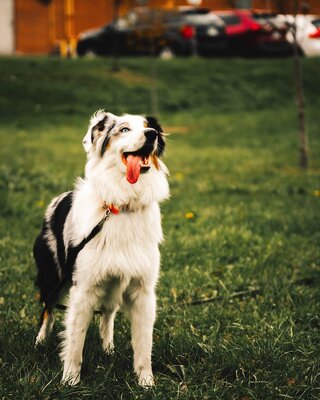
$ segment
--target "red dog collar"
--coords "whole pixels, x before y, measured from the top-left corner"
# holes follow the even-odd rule
[[[113,204],[108,204],[105,202],[103,202],[102,208],[106,210],[110,210],[108,211],[116,215],[120,213],[120,208],[119,208]]]

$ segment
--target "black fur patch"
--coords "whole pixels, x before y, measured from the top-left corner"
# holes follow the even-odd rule
[[[110,140],[110,136],[109,135],[111,131],[112,131],[116,124],[117,123],[113,122],[108,129],[106,135],[107,133],[107,135],[104,140],[102,144],[100,153],[101,157],[102,157],[106,150],[108,144]]]
[[[106,136],[103,142],[101,147],[101,151],[100,153],[101,157],[103,156],[106,150],[108,144],[110,140],[110,136]]]
[[[63,233],[65,222],[72,206],[73,192],[69,192],[57,205],[49,222],[44,221],[41,233],[37,238],[34,245],[33,252],[38,271],[35,283],[40,290],[40,301],[45,302],[47,309],[50,310],[54,305],[57,300],[58,292],[55,294],[57,288],[60,283],[60,279],[57,265],[52,252],[48,244],[47,234],[50,227],[56,239],[58,260],[64,274],[65,273],[64,269],[66,260]]]
[[[50,295],[54,289],[59,283],[59,277],[57,267],[52,253],[48,246],[47,242],[45,237],[48,229],[45,224],[44,224],[41,232],[37,238],[34,245],[33,252],[38,271],[37,276],[35,282],[36,286],[40,289],[40,302],[46,302]]]
[[[94,134],[97,129],[100,132],[104,130],[106,121],[107,120],[107,116],[106,116],[94,126],[91,131],[91,142],[93,143],[95,139],[95,134]]]
[[[116,124],[116,122],[113,122],[109,128],[107,132],[107,134],[111,134],[110,133],[114,128]]]
[[[52,216],[50,223],[50,225],[57,242],[57,251],[59,263],[62,269],[65,264],[65,254],[66,254],[64,242],[63,232],[66,219],[70,211],[72,205],[73,197],[73,192],[71,191],[63,198],[57,206]]]
[[[162,128],[156,118],[151,116],[147,116],[146,119],[148,123],[148,127],[155,129],[157,131],[162,133],[163,132]]]
[[[155,129],[158,133],[158,144],[156,152],[156,154],[159,158],[164,153],[165,149],[165,143],[163,135],[163,130],[156,118],[151,116],[147,116],[146,119],[148,123],[148,127]]]

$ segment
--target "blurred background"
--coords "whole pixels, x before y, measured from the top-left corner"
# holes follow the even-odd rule
[[[320,4],[318,0],[168,0],[95,0],[94,4],[86,0],[1,0],[0,5],[1,24],[0,29],[0,54],[57,54],[70,56],[90,54],[108,55],[117,53],[130,55],[154,53],[162,56],[198,54],[208,56],[239,54],[284,55],[290,53],[290,44],[293,40],[292,35],[289,31],[293,23],[292,14],[309,14],[297,19],[299,52],[308,55],[315,55],[320,53],[319,38],[320,19],[315,15],[320,14]]]
[[[320,0],[193,0],[187,1],[131,0],[0,0],[0,385],[0,399],[105,399],[223,399],[228,400],[319,399],[320,285],[320,112]],[[59,336],[63,315],[57,311],[55,331],[43,349],[33,350],[40,308],[34,283],[35,273],[32,248],[48,203],[56,195],[73,188],[75,177],[83,175],[86,156],[81,144],[91,114],[101,108],[116,114],[126,113],[156,115],[168,136],[164,160],[170,172],[171,199],[161,205],[165,240],[161,248],[162,267],[158,289],[158,313],[154,334],[153,365],[158,385],[148,393],[137,387],[133,372],[129,324],[120,316],[116,319],[115,357],[106,357],[100,346],[97,317],[88,332],[83,365],[82,384],[75,388],[62,387],[60,383]]]

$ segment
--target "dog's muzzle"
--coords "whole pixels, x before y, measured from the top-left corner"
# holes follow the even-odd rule
[[[122,160],[125,165],[127,169],[126,173],[126,177],[129,183],[133,184],[136,183],[140,176],[140,174],[149,170],[151,163],[151,155],[155,149],[155,142],[158,136],[158,133],[155,129],[149,128],[144,130],[144,134],[146,138],[144,145],[139,149],[133,152],[124,152],[122,155]]]
[[[147,142],[154,143],[158,135],[158,133],[155,129],[151,128],[149,128],[144,130],[144,134],[147,140]]]

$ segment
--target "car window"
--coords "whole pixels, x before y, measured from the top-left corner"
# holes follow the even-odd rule
[[[219,14],[219,17],[223,20],[226,25],[236,25],[240,23],[241,22],[240,18],[236,15],[226,14]]]
[[[205,15],[210,13],[210,9],[208,8],[188,8],[188,6],[187,5],[187,9],[183,9],[186,7],[182,6],[183,7],[179,8],[180,13],[184,15]]]
[[[125,15],[126,16],[121,17],[115,21],[116,26],[119,30],[123,30],[136,25],[137,21],[137,13],[136,13],[133,11],[130,12]]]
[[[311,21],[313,25],[317,28],[320,28],[320,19],[315,19],[317,20],[313,20]]]
[[[264,17],[261,15],[253,14],[252,16],[254,20],[260,23],[260,24],[264,24],[268,22],[268,18]]]
[[[165,10],[157,9],[147,9],[141,10],[136,12],[134,11],[127,13],[127,19],[130,23],[130,26],[135,26],[148,25],[152,25],[155,23],[168,23],[176,21],[181,19],[178,13],[173,12]]]
[[[274,18],[277,17],[277,14],[271,13],[254,13],[253,12],[252,17],[257,20],[261,19],[265,20],[270,18]]]
[[[253,13],[252,16],[253,19],[258,22],[262,24],[264,24],[275,18],[276,18],[276,14],[260,13]]]
[[[213,24],[219,26],[223,26],[224,22],[218,17],[212,14],[208,13],[206,14],[190,14],[184,15],[184,21],[191,24],[196,25],[206,25]]]

